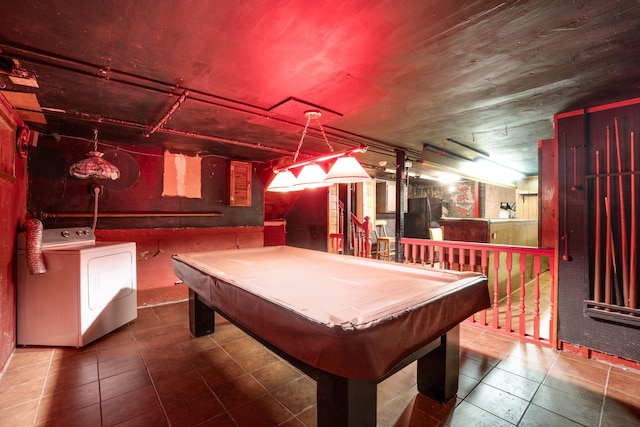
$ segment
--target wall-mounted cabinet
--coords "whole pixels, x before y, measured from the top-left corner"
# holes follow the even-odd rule
[[[252,164],[248,162],[230,161],[229,172],[229,191],[228,204],[232,206],[251,206],[251,190]]]
[[[376,182],[376,213],[392,213],[396,211],[396,183],[391,181]],[[408,213],[408,189],[405,183],[404,194],[404,212]]]

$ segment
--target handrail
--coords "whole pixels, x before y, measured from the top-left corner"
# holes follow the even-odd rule
[[[350,248],[353,255],[363,257],[371,258],[371,238],[370,234],[371,228],[370,218],[366,216],[363,221],[359,220],[356,215],[350,212],[350,221],[351,225],[350,232]],[[330,235],[332,250],[338,253],[344,253],[344,223],[343,219],[344,209],[344,204],[338,200],[339,215],[338,232]]]
[[[363,221],[361,221],[352,213],[350,213],[351,223],[351,238],[353,253],[355,256],[371,258],[371,239],[370,234],[371,230],[370,226],[369,217],[365,216]]]
[[[555,274],[556,264],[555,249],[540,248],[525,246],[411,238],[401,238],[400,243],[404,248],[404,262],[422,265],[431,268],[478,271],[487,276],[492,299],[492,307],[469,318],[469,322],[475,323],[547,345],[555,345]],[[541,277],[549,275],[549,288],[541,287]],[[547,299],[541,300],[541,288],[549,295]],[[543,315],[548,317],[549,321],[548,325],[541,325]],[[541,301],[545,312],[541,314]],[[529,296],[532,287],[533,301]],[[515,318],[516,324],[511,323]]]

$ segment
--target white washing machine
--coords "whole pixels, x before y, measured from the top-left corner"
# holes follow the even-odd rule
[[[136,276],[136,242],[97,242],[91,228],[84,228],[44,229],[42,237],[42,249],[46,270],[43,274],[30,274],[27,264],[25,250],[25,236],[21,233],[18,238],[17,265],[17,345],[41,345],[81,347],[107,334],[137,317]]]

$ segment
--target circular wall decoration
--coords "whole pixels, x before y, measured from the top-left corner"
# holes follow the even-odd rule
[[[20,158],[27,158],[28,146],[28,141],[29,133],[28,128],[24,127],[19,127],[16,132],[16,138],[17,152]]]
[[[119,169],[120,173],[119,179],[113,181],[109,180],[102,180],[99,182],[109,189],[118,191],[127,189],[133,186],[138,181],[140,174],[140,169],[138,164],[134,158],[128,153],[118,149],[112,149],[104,152],[103,158],[113,164]]]

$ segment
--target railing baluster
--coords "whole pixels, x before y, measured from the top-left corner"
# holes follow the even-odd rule
[[[505,318],[506,328],[507,332],[512,332],[512,313],[511,308],[512,303],[511,299],[512,289],[511,273],[512,269],[512,253],[507,251],[506,256],[507,284],[506,291],[506,303]]]
[[[494,328],[497,329],[499,328],[499,277],[500,255],[500,251],[494,251],[494,263],[493,267],[494,281],[494,289],[493,308],[492,323]]]
[[[469,252],[470,270],[472,271],[476,271],[476,250],[474,249],[470,249]]]
[[[526,295],[526,282],[525,278],[526,268],[526,255],[521,253],[520,256],[520,304],[519,327],[519,333],[521,337],[526,336],[526,305],[525,301]]]
[[[549,342],[553,345],[556,341],[555,316],[555,257],[552,253],[549,257],[549,262],[550,268],[549,272],[550,276],[550,281],[549,302],[550,306],[549,311]]]
[[[488,267],[489,251],[483,248],[482,253],[482,261],[481,259],[482,267],[482,273],[486,276],[488,276]],[[482,310],[480,318],[481,318],[481,322],[483,326],[487,326],[487,310]]]
[[[539,340],[540,334],[540,258],[537,254],[534,258],[534,273],[535,277],[534,300],[533,329],[533,335],[535,340]]]
[[[435,241],[427,239],[403,238],[399,243],[404,245],[404,262],[416,264],[420,262],[425,268],[435,268],[435,256],[439,252],[439,269],[453,268],[457,262],[459,271],[470,270],[474,271],[478,269],[490,278],[490,284],[493,288],[493,303],[490,309],[481,311],[469,317],[466,321],[480,324],[484,327],[490,327],[502,332],[547,345],[555,345],[555,338],[555,261],[553,249],[450,241]],[[540,329],[540,321],[542,317],[540,311],[540,283],[543,265],[540,260],[542,256],[549,258],[550,293],[549,298],[549,332],[547,338]],[[520,309],[518,313],[518,330],[513,330],[514,300],[514,287],[512,279],[514,255],[518,255],[520,259],[518,265],[520,269]],[[534,290],[534,308],[529,311],[531,318],[527,320],[526,298],[527,294],[526,289],[527,283],[532,283]],[[506,272],[506,297],[500,302],[500,285],[505,279],[498,276],[501,271]],[[527,321],[533,322],[533,332],[527,332]],[[505,311],[505,321],[500,315],[501,306]],[[493,264],[489,267],[489,256],[493,256]],[[487,322],[488,312],[492,315],[491,322]],[[481,254],[478,261],[476,254]]]

